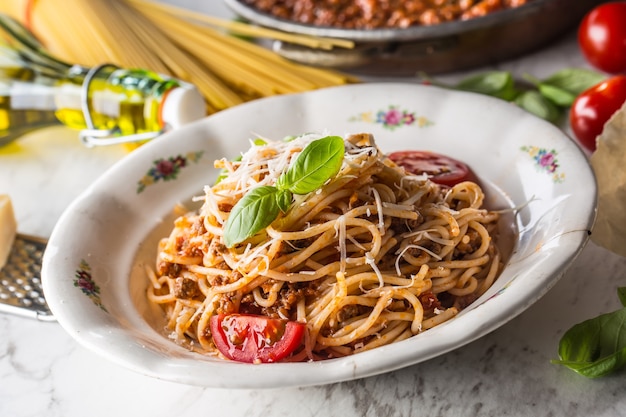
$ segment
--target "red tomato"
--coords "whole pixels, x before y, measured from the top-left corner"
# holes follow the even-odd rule
[[[620,75],[608,79],[589,89],[580,94],[576,99],[573,104],[570,111],[570,124],[573,132],[581,145],[593,152],[596,147],[596,137],[601,134],[605,124],[610,118],[623,104],[626,100],[626,76]]]
[[[291,321],[276,319],[258,315],[236,314],[221,314],[210,317],[210,326],[214,343],[220,352],[228,358],[237,361],[251,363],[261,362],[265,363],[272,362],[277,362],[285,358],[301,345],[303,336],[306,326],[302,323]]]
[[[626,71],[626,1],[617,1],[602,4],[591,10],[584,18],[579,27],[578,34],[578,41],[583,54],[592,65],[609,73],[616,74]]]
[[[468,181],[478,182],[477,177],[466,164],[452,158],[432,152],[422,151],[400,151],[389,154],[388,157],[397,164],[405,168],[407,172],[418,175],[426,173],[433,182],[443,185],[451,187],[463,181]]]

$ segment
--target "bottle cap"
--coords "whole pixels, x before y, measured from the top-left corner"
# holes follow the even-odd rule
[[[161,106],[161,119],[168,128],[173,129],[202,118],[206,116],[206,104],[203,97],[196,87],[189,85],[183,85],[172,89],[167,93]]]

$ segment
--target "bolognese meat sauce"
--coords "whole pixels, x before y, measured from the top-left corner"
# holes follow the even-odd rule
[[[532,0],[243,0],[249,5],[263,12],[284,19],[315,26],[336,27],[350,29],[403,28],[420,25],[433,25],[445,22],[470,19],[483,16],[501,10],[522,6]]]

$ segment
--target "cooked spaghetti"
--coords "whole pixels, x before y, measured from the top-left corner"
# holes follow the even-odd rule
[[[162,239],[158,248],[156,272],[150,273],[149,300],[162,306],[166,314],[168,331],[174,339],[199,351],[219,356],[208,324],[213,315],[237,313],[255,314],[307,323],[303,342],[287,360],[316,360],[348,355],[409,338],[450,319],[489,288],[501,270],[501,259],[496,244],[498,213],[483,208],[484,195],[479,185],[468,181],[449,187],[437,185],[425,176],[408,174],[384,155],[369,134],[357,134],[345,139],[345,153],[339,173],[315,191],[299,197],[267,227],[242,242],[226,247],[223,230],[232,209],[249,191],[261,186],[272,186],[306,146],[319,136],[305,135],[290,141],[267,141],[254,145],[236,161],[218,160],[215,165],[226,173],[215,185],[205,187],[202,209],[178,217],[169,237]]]

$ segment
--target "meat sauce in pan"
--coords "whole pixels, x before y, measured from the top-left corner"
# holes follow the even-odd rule
[[[244,2],[262,12],[284,19],[308,25],[352,29],[401,28],[422,25],[434,25],[445,22],[470,19],[483,16],[498,11],[521,6],[533,0],[243,0]]]

